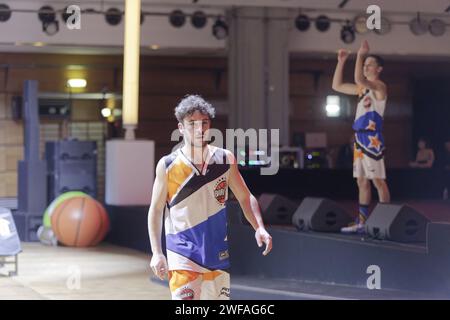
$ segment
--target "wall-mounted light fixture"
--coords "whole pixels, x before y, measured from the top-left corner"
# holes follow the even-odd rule
[[[340,107],[340,97],[336,95],[328,95],[327,98],[327,103],[325,107],[327,116],[330,117],[339,117],[341,108]]]
[[[77,78],[72,78],[67,81],[67,86],[71,88],[85,88],[87,84],[87,81],[85,79]]]

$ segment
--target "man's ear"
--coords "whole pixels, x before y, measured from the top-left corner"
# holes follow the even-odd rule
[[[181,134],[184,134],[183,130],[184,132],[184,129],[182,123],[179,122],[178,124],[178,128]]]
[[[383,67],[379,66],[378,69],[378,73],[381,73],[383,71]]]

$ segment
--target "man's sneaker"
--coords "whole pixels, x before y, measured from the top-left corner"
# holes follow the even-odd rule
[[[361,223],[353,223],[349,225],[349,226],[341,228],[341,232],[344,233],[350,234],[351,233],[356,233],[361,234],[365,232],[365,225]]]

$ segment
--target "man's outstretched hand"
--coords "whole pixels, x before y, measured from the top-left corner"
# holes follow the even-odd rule
[[[338,61],[346,61],[350,54],[350,51],[343,49],[339,49],[338,52]]]
[[[255,235],[256,241],[258,246],[260,247],[264,244],[263,243],[267,246],[266,247],[263,253],[261,254],[266,255],[271,251],[272,247],[272,238],[268,232],[265,229],[260,227],[256,230]]]

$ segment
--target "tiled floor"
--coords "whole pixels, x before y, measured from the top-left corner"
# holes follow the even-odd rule
[[[23,252],[19,256],[19,271],[17,276],[11,277],[0,277],[0,299],[129,299],[150,300],[170,299],[169,289],[165,283],[150,281],[149,256],[140,252],[106,244],[91,248],[48,247],[37,243],[22,243]]]

